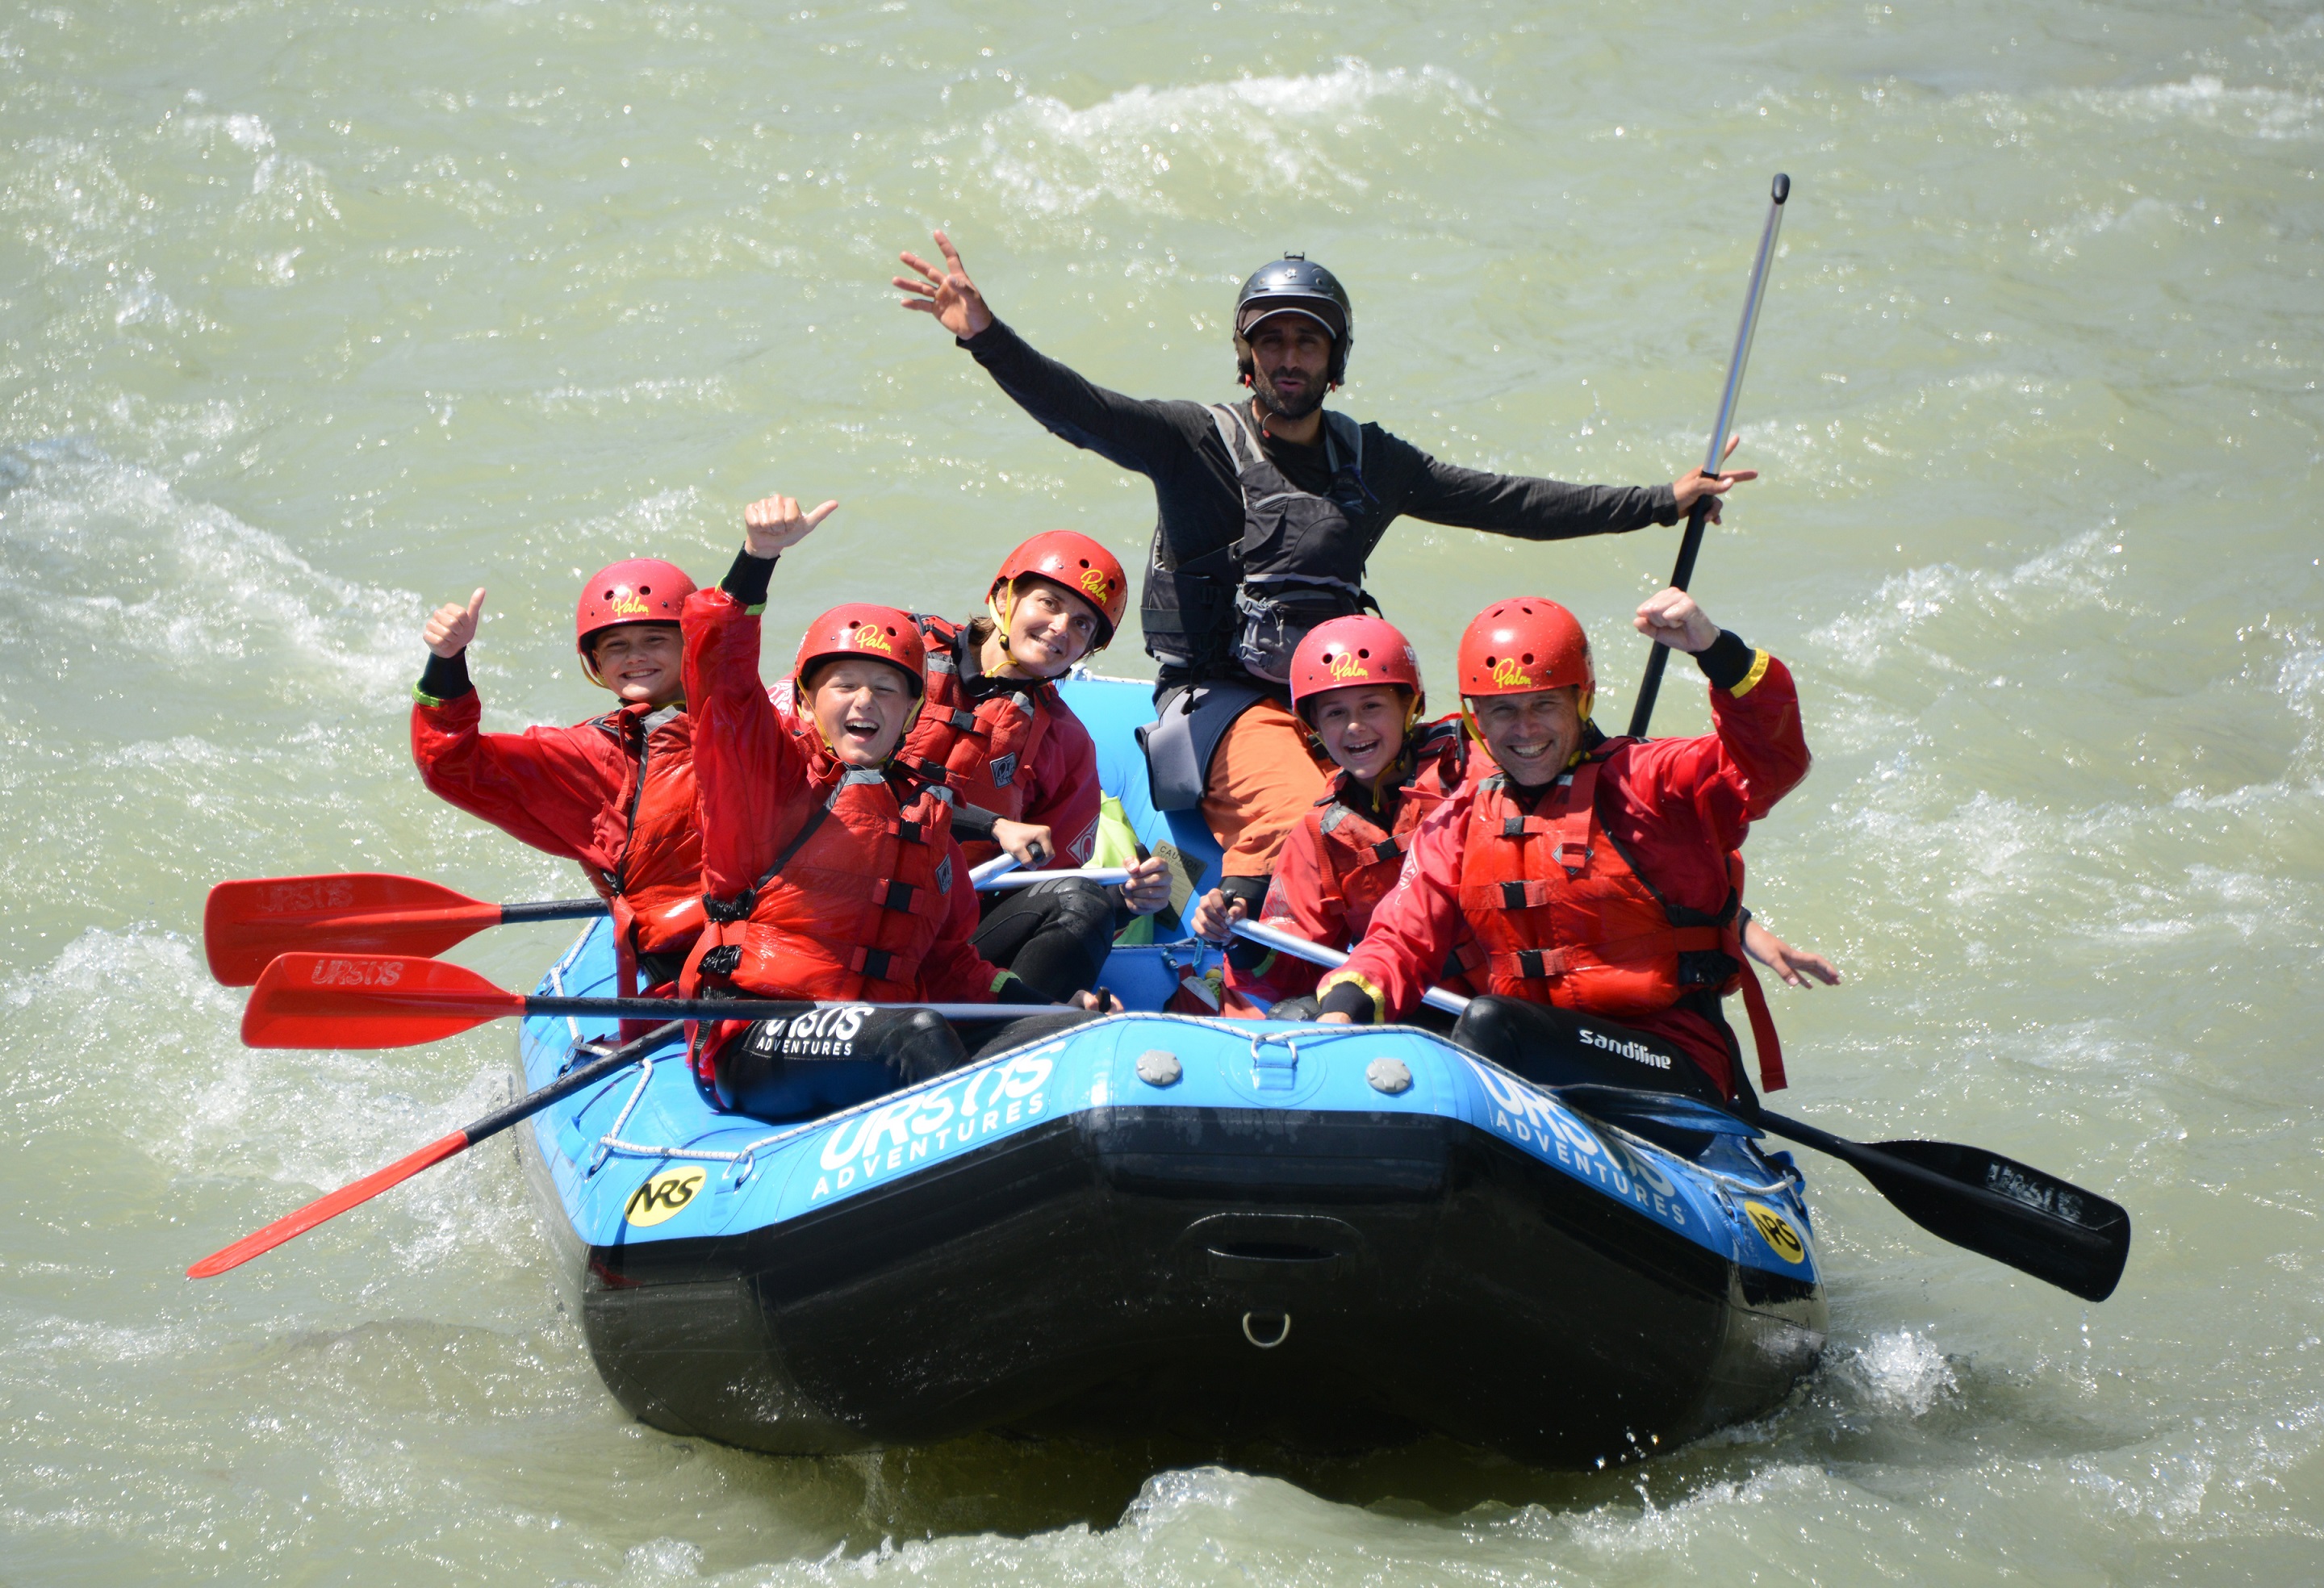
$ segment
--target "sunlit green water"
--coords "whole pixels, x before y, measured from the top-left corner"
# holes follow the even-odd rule
[[[2316,627],[2324,12],[2310,5],[97,5],[0,12],[0,636],[7,957],[0,1272],[0,1576],[9,1581],[552,1582],[1434,1583],[2315,1581],[2324,1571],[2324,1098],[2311,1032],[2324,926],[2324,642]],[[1769,174],[1797,183],[1745,404],[1746,459],[1766,470],[1708,549],[1698,586],[1712,612],[1798,669],[1818,770],[1752,842],[1754,901],[1781,931],[1842,960],[1847,987],[1780,998],[1801,1113],[1855,1136],[1939,1135],[2006,1149],[2128,1203],[2140,1236],[2122,1292],[2092,1308],[1924,1237],[1837,1166],[1813,1162],[1837,1335],[1827,1371],[1775,1417],[1615,1478],[1552,1477],[1428,1453],[1278,1478],[995,1444],[838,1463],[772,1462],[641,1430],[600,1389],[506,1149],[480,1152],[224,1281],[187,1284],[188,1260],[480,1112],[503,1088],[508,1032],[371,1057],[247,1052],[198,957],[200,896],[219,877],[363,867],[418,872],[503,899],[569,893],[571,875],[430,803],[408,767],[402,713],[425,606],[482,582],[493,593],[476,668],[496,725],[582,716],[567,603],[586,568],[638,550],[721,568],[742,503],[772,488],[847,503],[781,570],[777,627],[845,594],[962,611],[1016,536],[1070,522],[1131,555],[1152,522],[1147,489],[1044,435],[882,286],[894,254],[947,225],[1001,314],[1094,376],[1142,393],[1223,396],[1231,283],[1286,246],[1330,262],[1359,299],[1351,407],[1454,460],[1589,479],[1665,479],[1699,457]],[[1544,549],[1406,523],[1375,561],[1376,584],[1441,676],[1465,617],[1519,586],[1589,614],[1618,715],[1638,662],[1622,613],[1668,568],[1672,533]],[[558,939],[536,931],[474,941],[459,957],[527,983]],[[1703,720],[1692,684],[1665,697],[1665,730]]]

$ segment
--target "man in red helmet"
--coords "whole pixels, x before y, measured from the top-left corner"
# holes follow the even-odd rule
[[[867,1006],[844,1039],[801,1013],[778,1012],[747,1029],[730,1023],[698,1057],[732,1106],[775,1118],[842,1106],[954,1066],[967,1056],[959,1039],[928,1011],[879,1008],[932,1001],[1056,1005],[974,951],[979,902],[945,802],[895,757],[923,702],[925,651],[916,620],[891,607],[851,603],[811,623],[796,655],[786,707],[759,680],[761,619],[776,559],[837,507],[831,501],[804,513],[792,498],[771,497],[746,510],[746,544],[719,588],[693,595],[684,607],[684,670],[694,717],[706,924],[681,981],[687,993],[738,992],[790,1002],[836,1002]],[[1023,1020],[979,1027],[981,1051],[1028,1039],[1049,1027]],[[1098,1000],[1083,991],[1073,1008],[1094,1011]]]
[[[1612,1064],[1633,1084],[1748,1101],[1738,1046],[1720,1006],[1724,992],[1744,992],[1768,1089],[1783,1085],[1779,1051],[1739,941],[1737,852],[1750,826],[1803,778],[1810,762],[1792,679],[1782,662],[1720,629],[1683,590],[1665,589],[1638,607],[1635,625],[1658,642],[1692,653],[1709,681],[1713,733],[1693,739],[1608,739],[1590,723],[1595,677],[1581,625],[1557,603],[1526,596],[1497,603],[1471,623],[1460,642],[1459,671],[1465,711],[1497,769],[1451,798],[1417,833],[1398,883],[1374,912],[1370,930],[1342,966],[1323,978],[1322,1019],[1333,1022],[1401,1019],[1412,1010],[1465,933],[1483,949],[1485,988],[1456,1026],[1454,1039],[1542,1084],[1602,1079]]]
[[[1324,797],[1311,807],[1283,845],[1259,916],[1264,923],[1326,947],[1348,947],[1363,937],[1376,907],[1396,882],[1414,834],[1425,817],[1462,787],[1470,764],[1463,730],[1456,719],[1420,724],[1426,703],[1416,651],[1402,632],[1378,617],[1357,615],[1326,621],[1302,639],[1289,669],[1293,708],[1340,771]],[[1227,950],[1227,1012],[1284,1019],[1314,1018],[1317,968],[1248,941],[1234,940]],[[1215,888],[1198,905],[1187,922],[1194,935],[1219,942],[1248,911],[1246,900]],[[1473,946],[1464,942],[1443,968],[1443,983],[1455,992],[1468,992],[1463,956],[1473,957]],[[1413,1018],[1432,1024],[1438,1011],[1423,1010]]]
[[[926,703],[899,757],[917,775],[944,789],[953,807],[952,827],[971,863],[982,863],[1005,850],[1030,867],[1084,865],[1094,845],[1102,797],[1093,742],[1053,681],[1110,642],[1127,605],[1126,581],[1118,560],[1103,546],[1076,531],[1059,530],[1036,535],[1008,555],[985,594],[985,614],[964,624],[925,614],[917,617],[926,649]],[[1135,864],[1126,883],[1102,886],[1083,879],[1063,879],[984,896],[977,950],[1049,997],[1062,999],[1093,984],[1126,916],[1154,913],[1169,901],[1169,875],[1164,862],[1151,858]]]
[[[536,847],[575,861],[612,909],[620,974],[625,992],[673,982],[700,926],[701,853],[696,827],[691,734],[683,693],[679,616],[694,582],[669,562],[641,559],[613,563],[591,577],[578,600],[576,642],[585,676],[617,697],[617,708],[568,728],[535,727],[518,734],[480,732],[481,701],[466,670],[466,651],[476,631],[486,592],[438,608],[422,631],[430,656],[416,692],[410,727],[413,753],[425,782],[438,796]]]
[[[1543,541],[1676,523],[1700,497],[1716,498],[1755,473],[1686,474],[1668,486],[1581,486],[1548,479],[1481,473],[1443,464],[1382,429],[1323,409],[1325,396],[1343,382],[1354,330],[1351,300],[1330,271],[1296,254],[1256,271],[1239,293],[1231,327],[1246,401],[1236,404],[1138,400],[1098,386],[1032,348],[991,312],[947,236],[936,234],[943,268],[908,252],[899,257],[915,274],[892,278],[908,308],[931,314],[1016,402],[1055,434],[1151,480],[1160,512],[1139,603],[1146,648],[1158,661],[1157,720],[1144,734],[1157,809],[1198,808],[1224,851],[1225,887],[1256,905],[1284,837],[1323,790],[1325,778],[1287,701],[1286,669],[1302,634],[1326,618],[1380,609],[1363,587],[1368,556],[1398,515]]]

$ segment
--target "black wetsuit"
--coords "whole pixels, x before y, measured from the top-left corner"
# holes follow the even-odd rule
[[[1245,506],[1236,473],[1209,409],[1197,402],[1136,399],[1096,385],[1035,349],[998,319],[981,333],[960,342],[1010,397],[1054,434],[1152,481],[1160,512],[1152,561],[1166,568],[1185,568],[1209,559],[1222,565],[1245,531]],[[1563,540],[1675,523],[1678,514],[1671,486],[1582,485],[1538,477],[1497,475],[1446,465],[1374,424],[1362,425],[1362,504],[1354,523],[1370,547],[1399,515],[1537,540]],[[1321,494],[1332,482],[1323,445],[1299,446],[1269,437],[1263,442],[1272,461],[1298,489]],[[1164,688],[1189,680],[1167,663],[1157,682]]]

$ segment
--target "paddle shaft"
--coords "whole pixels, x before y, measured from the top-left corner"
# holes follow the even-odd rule
[[[1331,949],[1259,922],[1243,919],[1231,923],[1234,934],[1298,959],[1327,968],[1336,968],[1347,959],[1346,952]],[[1443,989],[1432,987],[1424,994],[1422,1002],[1457,1016],[1467,1009],[1470,1000]]]
[[[1711,431],[1702,472],[1714,476],[1720,472],[1754,337],[1789,187],[1789,176],[1778,173],[1773,181],[1769,211],[1747,291],[1747,297],[1717,417]],[[1718,498],[1706,492],[1692,507],[1669,585],[1683,591],[1689,586],[1710,514]],[[1641,738],[1646,734],[1670,653],[1667,646],[1653,643],[1628,730],[1628,736]]]
[[[221,1274],[372,1198],[416,1174],[461,1152],[638,1060],[653,1048],[676,1039],[684,1030],[683,1021],[670,1021],[558,1078],[552,1083],[422,1148],[383,1169],[321,1197],[198,1262],[188,1269],[188,1278],[203,1279]]]

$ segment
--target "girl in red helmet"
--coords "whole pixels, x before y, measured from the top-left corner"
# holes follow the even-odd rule
[[[896,755],[923,702],[925,651],[917,621],[894,608],[853,603],[818,616],[799,645],[786,697],[771,698],[760,679],[761,618],[777,555],[814,530],[838,504],[831,501],[804,513],[791,498],[771,497],[746,510],[746,545],[719,588],[691,596],[684,610],[684,675],[695,720],[706,925],[681,983],[687,993],[737,991],[783,1001],[907,1004],[926,1001],[1054,1003],[974,949],[979,904],[946,802]],[[786,1013],[723,1030],[702,1058],[730,1105],[776,1117],[842,1106],[963,1062],[964,1046],[927,1011],[872,1011],[843,1039]],[[983,1049],[1037,1035],[1022,1020],[978,1028]],[[1098,1002],[1083,991],[1071,1002],[1093,1011]]]
[[[953,828],[972,864],[1006,852],[1031,868],[1084,866],[1094,845],[1102,796],[1093,742],[1053,682],[1110,642],[1126,610],[1127,581],[1114,555],[1087,536],[1062,529],[1036,535],[1008,555],[986,592],[984,614],[963,624],[928,614],[917,618],[926,650],[926,702],[899,757],[918,776],[945,789],[953,805]],[[1067,878],[985,897],[976,946],[986,958],[1012,969],[1036,990],[1056,999],[1093,984],[1126,917],[1157,911],[1168,901],[1168,872],[1161,860],[1139,861],[1126,883],[1109,886]]]
[[[590,577],[577,603],[576,642],[585,676],[617,697],[616,708],[571,727],[492,734],[480,732],[481,701],[466,668],[465,651],[475,633],[486,592],[479,587],[466,605],[447,602],[429,618],[421,636],[430,653],[411,716],[411,747],[424,781],[438,796],[536,847],[575,861],[612,909],[624,991],[673,982],[700,926],[700,865],[691,738],[683,690],[679,622],[684,599],[696,588],[684,572],[668,562],[641,559],[614,563]]]
[[[1801,780],[1810,765],[1794,687],[1784,664],[1718,627],[1683,590],[1663,590],[1637,609],[1636,627],[1659,642],[1693,653],[1711,684],[1711,734],[1655,741],[1605,738],[1590,723],[1595,677],[1581,625],[1557,603],[1526,596],[1495,604],[1469,626],[1458,652],[1464,714],[1495,770],[1462,789],[1416,836],[1400,886],[1375,910],[1370,931],[1343,965],[1322,979],[1322,1020],[1343,1021],[1404,1018],[1466,933],[1483,948],[1485,995],[1473,1000],[1454,1038],[1519,1074],[1547,1084],[1619,1078],[1628,1085],[1692,1092],[1724,1102],[1751,1096],[1720,999],[1739,988],[1749,1005],[1766,1086],[1783,1085],[1779,1054],[1739,940],[1739,846],[1750,826]]]
[[[1288,670],[1294,710],[1340,770],[1326,794],[1288,834],[1270,879],[1259,879],[1262,921],[1327,947],[1349,947],[1364,936],[1375,909],[1397,879],[1413,836],[1424,818],[1462,787],[1469,763],[1464,737],[1457,719],[1419,724],[1426,702],[1415,651],[1402,632],[1378,616],[1359,615],[1331,620],[1310,631],[1296,648]],[[1227,953],[1228,1012],[1314,1019],[1316,968],[1247,941],[1232,940]],[[1253,895],[1246,878],[1230,878],[1204,899],[1189,919],[1190,930],[1213,941],[1226,941],[1233,921],[1246,917]],[[1445,969],[1443,985],[1467,992],[1464,958],[1474,959],[1473,945],[1463,943]],[[1437,1011],[1423,1010],[1415,1018],[1428,1021]]]

